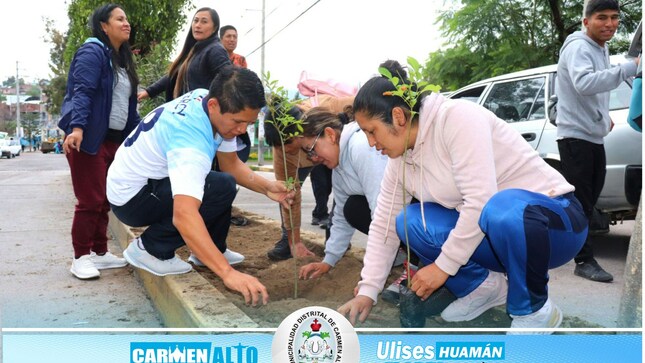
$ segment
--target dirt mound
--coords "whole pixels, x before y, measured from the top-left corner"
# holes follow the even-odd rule
[[[228,247],[245,255],[245,261],[234,267],[238,270],[256,276],[268,289],[271,301],[266,306],[252,307],[246,305],[242,296],[227,289],[219,278],[207,268],[194,268],[209,282],[261,327],[275,328],[292,312],[304,307],[317,305],[335,309],[352,298],[354,288],[359,280],[361,268],[363,251],[353,247],[327,275],[315,280],[298,280],[298,296],[294,299],[294,281],[297,275],[297,269],[309,262],[321,261],[324,254],[324,236],[302,230],[302,240],[318,257],[297,260],[292,259],[276,262],[268,259],[267,253],[280,237],[280,224],[276,221],[246,211],[234,210],[234,215],[241,215],[247,218],[249,222],[246,226],[231,226],[228,238]],[[509,327],[511,321],[502,306],[488,311],[475,320],[464,323],[446,323],[438,316],[429,317],[426,321],[426,328],[456,328],[463,327],[482,328]],[[374,307],[367,321],[356,327],[371,328],[400,328],[399,311],[398,306],[380,300]],[[570,319],[565,317],[562,327],[592,327],[593,325],[579,319]],[[393,269],[388,280],[388,284],[402,274],[402,266]],[[186,261],[190,252],[184,247],[177,252]]]

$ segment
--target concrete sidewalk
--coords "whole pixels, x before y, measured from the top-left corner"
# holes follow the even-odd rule
[[[70,231],[74,200],[67,163],[63,155],[32,153],[26,153],[12,160],[0,159],[0,197],[3,201],[0,216],[0,243],[3,248],[0,257],[0,282],[3,292],[0,298],[0,326],[4,328],[125,328],[168,327],[253,328],[255,324],[217,291],[196,272],[178,276],[157,277],[130,267],[103,271],[100,280],[82,281],[73,277],[69,271],[72,254]],[[618,310],[622,293],[625,262],[633,221],[613,227],[610,234],[595,238],[596,255],[602,266],[615,276],[614,282],[607,284],[590,282],[573,275],[573,262],[551,271],[550,294],[566,315],[603,327],[617,327]],[[277,205],[264,196],[241,188],[233,206],[262,215],[278,223],[279,217]],[[314,236],[324,236],[323,230],[308,223],[314,206],[311,184],[307,181],[303,186],[303,230]],[[110,248],[119,255],[132,237],[128,229],[113,218],[111,225],[115,238]],[[367,237],[357,232],[352,241],[354,248],[363,248]],[[263,166],[258,172],[268,178],[273,178],[271,166]]]
[[[102,271],[99,280],[78,280],[69,271],[73,255],[70,231],[75,201],[72,190],[68,164],[64,156],[51,153],[27,152],[13,159],[0,159],[0,247],[0,284],[2,288],[0,299],[0,328],[158,328],[164,326],[162,320],[130,267]],[[121,255],[121,248],[113,239],[109,249],[117,255]]]

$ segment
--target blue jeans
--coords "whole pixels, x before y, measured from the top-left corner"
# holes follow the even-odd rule
[[[174,257],[176,249],[186,244],[173,222],[173,200],[170,179],[165,178],[160,180],[151,180],[135,196],[122,206],[111,205],[113,213],[124,223],[133,227],[149,226],[141,236],[142,242],[147,252],[161,260],[166,260]],[[204,187],[204,193],[199,211],[209,233],[217,248],[223,253],[226,249],[226,240],[230,224],[231,212],[231,206],[236,194],[236,183],[234,178],[226,173],[212,171],[207,175]]]
[[[445,286],[458,297],[464,297],[478,287],[488,276],[489,270],[507,273],[508,279],[507,312],[516,315],[525,315],[539,310],[544,304],[548,296],[548,270],[563,265],[574,257],[584,244],[587,234],[587,220],[580,204],[572,192],[555,198],[519,189],[509,189],[496,193],[484,206],[479,221],[479,225],[485,236],[466,264],[461,267],[455,275],[448,278]],[[410,247],[426,265],[433,263],[441,252],[441,248],[456,224],[459,216],[457,210],[447,209],[435,203],[427,202],[423,204],[427,230],[424,230],[421,218],[421,204],[406,206],[408,239]],[[404,220],[402,211],[397,217],[396,226],[399,238],[405,242]]]

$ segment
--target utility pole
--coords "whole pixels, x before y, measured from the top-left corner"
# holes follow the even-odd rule
[[[19,63],[20,62],[16,61],[16,137],[19,139],[21,135],[20,130],[21,130],[20,121],[20,91],[19,70]]]
[[[266,4],[266,0],[262,0],[262,18],[261,22],[262,26],[261,35],[261,77],[263,77],[265,73],[265,26]],[[264,163],[263,149],[264,137],[263,126],[263,122],[258,122],[258,166],[262,166]]]

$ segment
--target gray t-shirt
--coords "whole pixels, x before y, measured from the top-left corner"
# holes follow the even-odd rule
[[[112,105],[109,120],[109,129],[122,130],[125,128],[128,117],[129,103],[129,98],[131,94],[131,84],[125,68],[119,67],[117,70],[117,75],[113,92]]]

